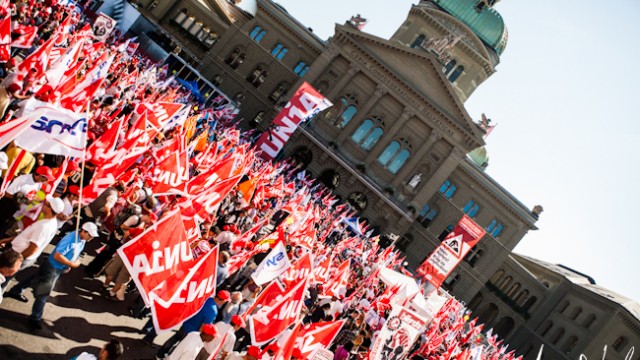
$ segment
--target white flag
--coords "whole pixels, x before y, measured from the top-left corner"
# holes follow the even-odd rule
[[[35,119],[31,126],[22,131],[15,139],[15,144],[20,147],[28,151],[35,153],[42,153],[78,157],[82,157],[86,143],[87,127],[87,119],[85,114],[73,112],[52,104],[38,101],[30,98],[26,103],[24,109],[24,118]]]
[[[292,265],[287,255],[285,246],[284,246],[283,242],[279,242],[259,265],[251,276],[255,283],[255,284],[259,286],[268,282],[274,279],[285,272]]]

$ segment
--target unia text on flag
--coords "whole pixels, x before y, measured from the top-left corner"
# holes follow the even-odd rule
[[[310,253],[306,253],[293,263],[292,266],[280,275],[280,279],[285,286],[285,288],[289,288],[293,285],[298,283],[298,282],[307,278],[310,278],[310,281],[313,281],[313,275],[312,268],[313,264]]]
[[[263,307],[249,317],[249,326],[252,343],[257,346],[261,346],[272,340],[297,321],[304,303],[304,294],[308,285],[308,280],[303,280],[287,291],[281,298],[270,305]]]
[[[442,242],[429,256],[420,266],[416,271],[419,275],[424,277],[428,281],[437,289],[453,270],[464,258],[471,249],[484,235],[486,231],[465,214],[455,228],[447,236]]]
[[[283,110],[276,116],[271,126],[256,142],[256,150],[261,152],[260,156],[266,160],[273,160],[282,149],[293,133],[301,123],[311,118],[329,107],[333,104],[309,84],[304,82],[285,106]]]
[[[342,328],[346,321],[347,320],[340,320],[338,321],[312,323],[307,326],[302,328],[296,340],[295,348],[299,349],[304,358],[308,359],[316,350],[322,348],[326,349],[330,348],[335,338]]]
[[[118,249],[118,253],[129,271],[145,302],[149,303],[150,293],[154,292],[156,297],[170,303],[179,293],[177,291],[184,279],[188,278],[189,272],[196,262],[189,245],[181,214],[177,209],[163,218],[136,238],[131,240]]]
[[[164,331],[176,327],[199,311],[203,306],[206,301],[216,293],[216,280],[219,249],[220,248],[216,247],[199,258],[198,262],[193,266],[188,274],[184,277],[176,280],[182,280],[176,295],[172,301],[168,302],[155,296],[154,292],[151,296],[152,302],[151,307],[154,326],[157,331]]]
[[[187,182],[189,179],[189,172],[187,155],[186,150],[182,152],[172,153],[161,162],[154,167],[152,179],[155,183],[152,187],[153,193],[157,195],[168,194],[185,194]]]

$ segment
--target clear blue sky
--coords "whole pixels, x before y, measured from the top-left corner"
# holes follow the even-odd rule
[[[640,175],[638,169],[640,129],[640,119],[636,115],[639,99],[640,71],[637,64],[640,55],[640,2],[632,0],[597,1],[503,0],[495,6],[503,17],[509,30],[509,42],[494,75],[477,90],[465,104],[469,113],[476,120],[484,112],[498,125],[487,140],[490,162],[487,172],[530,208],[539,203],[545,210],[538,223],[539,230],[530,232],[516,248],[516,252],[550,262],[563,264],[590,275],[601,285],[635,300],[640,300],[640,260],[640,234],[633,224],[640,224],[635,205],[640,205]],[[414,0],[341,0],[279,0],[281,4],[296,18],[324,39],[332,35],[335,23],[341,23],[358,13],[370,21],[363,31],[388,39],[405,18]]]

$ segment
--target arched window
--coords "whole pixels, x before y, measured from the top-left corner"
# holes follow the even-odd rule
[[[473,200],[469,200],[469,202],[464,206],[463,211],[466,214],[470,217],[473,218],[476,216],[480,209],[480,206]]]
[[[571,319],[575,321],[582,312],[582,308],[580,307],[576,307],[578,308],[575,308],[571,316]]]
[[[411,44],[411,48],[417,48],[421,46],[425,39],[425,35],[421,34],[414,40],[415,41]]]
[[[526,290],[522,290],[514,300],[518,305],[523,304],[529,295],[529,291],[525,289]]]
[[[472,248],[467,255],[466,255],[464,260],[471,266],[474,267],[478,260],[480,259],[484,252],[484,250],[479,248]]]
[[[515,321],[510,317],[503,317],[495,326],[495,334],[497,334],[501,339],[505,339],[513,329],[515,326]]]
[[[456,81],[463,72],[464,71],[464,67],[461,65],[460,65],[453,71],[449,77],[449,81],[453,83],[454,82]]]
[[[261,111],[256,114],[257,115],[253,118],[252,123],[255,127],[256,126],[262,122],[263,118],[263,117],[265,113],[264,111]]]
[[[358,110],[357,105],[357,101],[353,95],[347,95],[340,98],[340,102],[342,111],[338,117],[334,121],[334,125],[339,128],[344,128],[351,120],[356,114]]]
[[[450,60],[443,69],[443,73],[447,76],[456,65],[457,63],[455,59]]]
[[[328,170],[323,171],[318,178],[318,180],[326,186],[331,189],[334,189],[338,187],[340,183],[340,176],[335,170],[331,169],[326,169]]]
[[[561,314],[563,314],[569,306],[570,304],[571,303],[567,300],[565,300],[558,308],[558,312]]]
[[[436,209],[429,204],[425,204],[421,210],[419,214],[417,219],[422,225],[422,226],[426,228],[436,216],[438,212],[437,209]]]
[[[502,280],[499,285],[498,288],[504,292],[509,288],[513,280],[514,279],[510,276],[508,276]]]
[[[478,306],[479,306],[483,299],[482,293],[480,292],[478,292],[470,302],[469,301],[468,307],[470,310],[475,311]]]
[[[564,343],[563,350],[565,354],[568,354],[576,347],[578,339],[576,336],[572,336]]]
[[[278,87],[270,94],[269,98],[275,103],[278,103],[285,94],[287,90],[286,89],[286,84],[282,83],[278,85]]]
[[[251,39],[255,39],[258,35],[262,29],[261,28],[260,26],[255,26],[249,34],[249,36]]]
[[[510,298],[513,298],[514,296],[519,290],[521,286],[520,283],[514,283],[509,289],[506,293]]]
[[[278,43],[273,49],[271,53],[271,55],[275,57],[280,60],[287,54],[288,51],[289,50],[285,47],[280,43]]]
[[[396,244],[395,246],[400,250],[404,252],[406,252],[407,249],[409,245],[413,242],[414,238],[412,234],[404,234]]]
[[[439,192],[444,195],[445,198],[450,199],[455,193],[457,189],[457,188],[450,180],[446,180],[441,187],[440,186]]]
[[[269,74],[268,71],[261,66],[260,65],[256,67],[256,68],[247,78],[247,80],[253,84],[256,88],[260,86],[264,82],[266,78]]]
[[[547,321],[543,327],[541,327],[540,335],[543,337],[547,335],[553,326],[553,321],[549,320],[550,321]]]
[[[620,352],[624,349],[628,342],[628,340],[626,337],[622,336],[619,336],[612,345],[614,349],[618,352]]]
[[[478,317],[478,324],[485,324],[484,328],[487,329],[492,328],[491,324],[496,317],[497,317],[499,312],[499,308],[495,304],[491,303],[487,303],[480,307],[475,315]]]
[[[374,127],[374,125],[382,125],[382,120],[375,118],[373,119],[366,119],[356,130],[353,134],[351,138],[355,142],[360,145],[360,147],[366,150],[371,150],[376,143],[380,139],[384,132],[381,126]]]
[[[294,73],[301,77],[307,72],[309,68],[304,61],[301,61],[297,63],[293,70]]]
[[[504,270],[499,270],[491,277],[490,282],[496,286],[504,274]]]
[[[584,320],[583,325],[585,328],[589,329],[595,321],[596,320],[596,316],[593,314],[591,314]]]
[[[243,63],[246,56],[247,55],[243,52],[242,52],[240,48],[235,48],[233,51],[225,61],[228,64],[234,69],[236,69]]]
[[[537,301],[537,297],[533,296],[529,298],[528,298],[522,306],[523,310],[526,311],[530,310]]]
[[[410,157],[410,153],[408,149],[409,143],[405,140],[401,140],[401,142],[397,141],[392,141],[382,153],[378,158],[378,162],[386,168],[390,172],[394,174],[401,168]]]
[[[556,330],[552,336],[551,335],[550,341],[553,345],[557,345],[565,333],[565,332],[564,328],[561,327]]]
[[[352,192],[348,197],[347,199],[350,204],[351,205],[358,211],[362,211],[366,209],[368,202],[367,198],[363,193],[359,192]]]
[[[499,223],[497,219],[493,219],[487,227],[486,229],[489,234],[495,238],[497,238],[500,234],[504,228],[504,226],[500,223]]]

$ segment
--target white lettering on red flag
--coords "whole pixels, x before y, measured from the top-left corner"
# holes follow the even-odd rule
[[[297,260],[287,271],[282,274],[280,278],[285,286],[285,288],[289,288],[300,281],[305,279],[311,276],[312,278],[309,280],[313,281],[312,264],[311,253],[305,253],[302,257]]]
[[[178,210],[164,216],[161,220],[138,237],[128,242],[118,249],[118,253],[129,271],[143,298],[148,302],[150,293],[154,291],[156,296],[166,301],[171,301],[173,297],[177,296],[177,290],[196,262],[190,249],[181,214]]]
[[[333,341],[342,328],[346,320],[337,321],[313,323],[302,329],[301,333],[298,337],[296,341],[295,347],[300,350],[304,358],[309,358],[317,349],[326,348],[326,349],[330,348]]]
[[[271,305],[259,309],[256,313],[249,317],[251,339],[253,344],[257,346],[263,345],[276,337],[297,320],[304,302],[304,295],[309,281],[304,280],[298,283],[289,290],[277,301]]]
[[[205,255],[201,257],[181,283],[176,296],[172,302],[166,302],[152,294],[152,302],[151,306],[154,325],[157,331],[163,331],[176,327],[199,311],[207,300],[216,293],[217,262],[219,250],[217,246]]]
[[[319,112],[324,110],[332,105],[326,98],[305,81],[285,106],[283,110],[274,119],[272,128],[263,134],[256,142],[256,149],[261,150],[261,157],[267,160],[271,160],[275,158],[293,133],[298,128],[299,124],[312,117]]]

